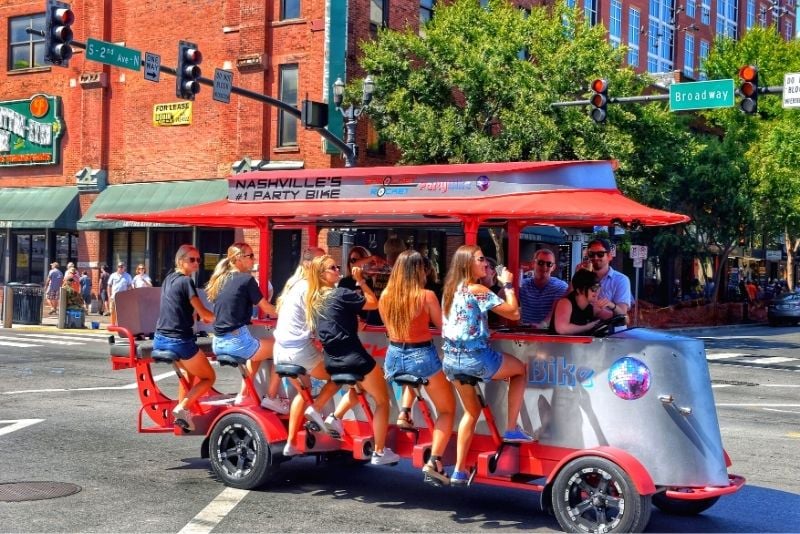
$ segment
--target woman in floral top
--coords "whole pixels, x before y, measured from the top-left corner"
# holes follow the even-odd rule
[[[488,311],[492,311],[503,317],[513,321],[519,320],[520,312],[512,281],[514,276],[507,270],[498,274],[498,281],[505,287],[505,302],[477,280],[487,275],[487,261],[480,248],[473,245],[464,245],[457,250],[452,260],[443,290],[443,325],[442,330],[444,358],[443,369],[448,378],[453,381],[465,410],[458,429],[456,466],[450,481],[454,485],[467,485],[469,477],[465,464],[481,407],[473,386],[462,384],[454,379],[455,374],[465,374],[487,380],[498,380],[509,379],[508,408],[508,418],[503,441],[517,443],[534,440],[516,424],[522,404],[526,383],[524,364],[513,356],[495,351],[489,344]]]

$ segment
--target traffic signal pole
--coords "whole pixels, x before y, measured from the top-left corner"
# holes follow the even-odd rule
[[[302,112],[298,108],[280,100],[267,95],[232,85],[231,93],[275,107],[291,115],[299,120]],[[355,167],[357,163],[356,153],[347,143],[323,127],[309,127],[340,150],[344,155],[346,167]],[[166,74],[177,77],[178,73],[177,69],[160,64],[159,71]],[[71,39],[69,45],[75,48],[86,50],[86,43]],[[213,87],[213,79],[200,77],[195,80],[202,85]],[[32,28],[26,28],[27,33],[45,37],[45,31]],[[139,61],[143,64],[143,59]]]

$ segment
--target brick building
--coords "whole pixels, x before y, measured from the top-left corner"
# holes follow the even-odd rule
[[[224,198],[227,176],[252,169],[314,168],[343,166],[341,155],[315,132],[303,130],[292,116],[255,101],[232,94],[228,105],[213,100],[207,85],[192,103],[176,98],[174,77],[162,74],[159,83],[145,80],[141,72],[89,60],[78,48],[66,68],[45,64],[43,39],[24,30],[43,26],[45,0],[5,0],[0,7],[0,40],[0,221],[0,282],[42,282],[51,261],[75,261],[80,270],[90,270],[96,283],[100,265],[123,261],[131,265],[144,263],[157,283],[172,266],[172,255],[180,243],[194,241],[205,255],[199,282],[205,282],[218,257],[233,240],[258,241],[250,232],[228,229],[144,226],[96,219],[96,213],[152,211]],[[211,79],[216,68],[232,71],[234,85],[299,105],[304,98],[330,103],[333,81],[362,77],[357,64],[360,41],[374,37],[377,27],[412,28],[433,15],[434,0],[192,0],[117,0],[73,0],[75,40],[84,42],[92,38],[159,55],[162,65],[176,66],[179,40],[196,42],[203,55],[203,76]],[[629,47],[628,61],[644,72],[682,71],[691,79],[703,78],[699,66],[716,33],[740,35],[753,25],[776,24],[791,39],[795,26],[794,0],[609,0],[586,0],[581,5],[592,21],[609,27],[609,40]],[[299,231],[276,231],[272,250],[291,251],[272,264],[277,284],[295,262],[305,238]],[[396,161],[396,154],[378,144],[367,120],[358,125],[359,166]],[[329,103],[330,132],[342,133],[342,115]],[[519,1],[522,6],[541,2]]]

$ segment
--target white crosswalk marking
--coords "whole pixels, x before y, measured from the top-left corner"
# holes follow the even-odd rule
[[[43,334],[20,333],[15,335],[30,338],[36,338],[36,340],[43,339],[66,340],[71,341],[92,342],[107,343],[107,335],[103,336],[92,334],[84,336],[79,336]]]
[[[717,353],[715,354],[707,354],[707,360],[720,360],[724,359],[737,358],[747,356],[747,354],[741,353]]]
[[[780,357],[776,356],[774,357],[767,357],[748,360],[750,363],[767,364],[774,364],[790,362],[794,361],[798,361],[798,358]]]
[[[5,336],[0,336],[0,346],[5,346],[23,348],[37,347],[38,345],[27,343],[22,343],[18,342],[18,338],[9,337]],[[15,341],[5,341],[7,340],[17,340]]]
[[[54,335],[55,339],[26,338],[6,336],[0,336],[0,338],[10,340],[18,341],[22,341],[28,343],[39,343],[61,345],[80,345],[85,344],[81,342],[67,341],[62,341],[55,336]],[[28,345],[31,346],[38,346],[36,345]]]

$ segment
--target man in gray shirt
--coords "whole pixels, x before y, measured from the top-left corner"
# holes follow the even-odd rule
[[[551,276],[556,264],[555,255],[551,250],[544,248],[536,251],[533,258],[534,268],[534,276],[523,281],[520,286],[519,295],[522,322],[540,328],[548,328],[551,319],[554,303],[566,294],[568,286],[566,282]]]

